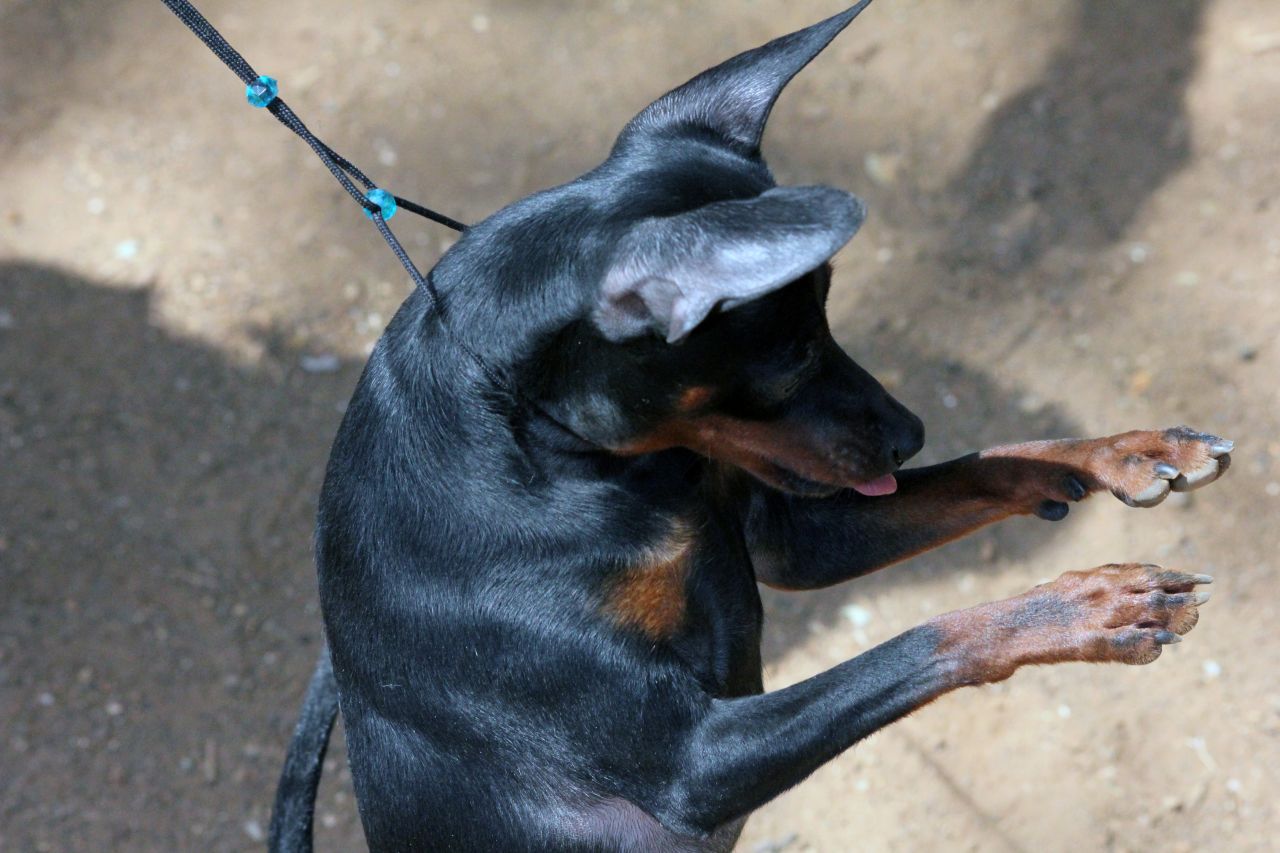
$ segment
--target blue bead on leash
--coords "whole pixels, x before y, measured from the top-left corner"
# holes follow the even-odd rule
[[[264,108],[277,98],[279,90],[278,81],[274,78],[264,75],[258,77],[246,86],[246,96],[249,103],[253,106],[259,108]]]

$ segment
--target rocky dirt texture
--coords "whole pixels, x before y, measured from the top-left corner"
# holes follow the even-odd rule
[[[831,314],[841,342],[928,422],[928,461],[1001,442],[1187,423],[1237,440],[1234,470],[1215,487],[1143,512],[1097,497],[1059,525],[1021,519],[860,582],[816,594],[767,594],[767,683],[775,688],[816,673],[936,613],[1016,593],[1062,571],[1117,560],[1148,560],[1216,576],[1215,597],[1189,640],[1148,668],[1067,666],[1024,671],[1005,684],[953,694],[861,744],[752,818],[742,851],[1264,851],[1280,836],[1280,630],[1273,584],[1280,581],[1280,6],[1270,0],[880,0],[790,89],[777,108],[765,146],[781,182],[834,183],[867,199],[870,221],[839,258]],[[0,767],[0,850],[258,850],[276,777],[320,636],[310,552],[311,519],[328,445],[365,354],[407,290],[407,279],[377,235],[301,142],[245,102],[237,81],[155,0],[0,0]],[[366,2],[205,0],[202,8],[324,139],[394,190],[468,221],[595,165],[626,118],[662,91],[722,57],[839,10],[835,0]],[[328,852],[363,847],[338,736],[321,792],[317,843]],[[393,223],[422,266],[449,246],[450,232],[406,216]]]

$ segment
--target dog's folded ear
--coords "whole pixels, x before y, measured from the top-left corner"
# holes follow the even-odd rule
[[[824,264],[856,233],[866,215],[864,205],[852,194],[830,187],[776,187],[754,198],[719,201],[678,215],[641,220],[623,237],[611,258],[593,314],[595,325],[608,340],[619,341],[656,331],[672,343],[683,339],[717,306],[731,308],[776,290]]]
[[[619,146],[625,146],[628,140],[672,129],[700,127],[714,131],[730,143],[750,153],[758,152],[769,113],[787,83],[825,48],[871,1],[863,0],[853,7],[826,20],[738,55],[706,71],[654,102],[631,121],[619,138]]]

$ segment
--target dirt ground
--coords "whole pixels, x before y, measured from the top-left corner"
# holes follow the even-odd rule
[[[1266,0],[879,0],[785,95],[765,145],[781,182],[834,183],[866,198],[871,219],[840,257],[831,315],[841,341],[929,424],[928,461],[1008,441],[1187,423],[1237,440],[1236,466],[1222,484],[1144,512],[1098,497],[1058,525],[1022,519],[844,588],[766,598],[767,684],[781,687],[824,669],[939,612],[1009,595],[1065,570],[1116,560],[1149,560],[1217,575],[1214,598],[1194,634],[1150,668],[1066,666],[1024,671],[1005,684],[953,694],[855,748],[750,820],[742,851],[1265,851],[1280,837],[1280,623],[1271,585],[1280,581],[1280,4]],[[245,102],[238,82],[155,0],[0,0],[0,850],[235,850],[260,848],[276,775],[320,637],[309,542],[314,505],[329,442],[366,353],[408,288],[392,255],[303,144]],[[200,6],[324,139],[394,190],[468,221],[595,165],[624,121],[651,98],[718,59],[839,10],[839,0],[370,2],[205,0]],[[339,736],[320,795],[318,847],[331,851],[363,848]],[[449,231],[403,216],[392,224],[424,268],[450,244]]]

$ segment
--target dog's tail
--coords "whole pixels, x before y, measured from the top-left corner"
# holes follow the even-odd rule
[[[313,819],[317,792],[329,739],[338,710],[338,692],[327,643],[322,650],[306,694],[277,789],[269,833],[268,850],[272,853],[311,853],[313,844]]]

